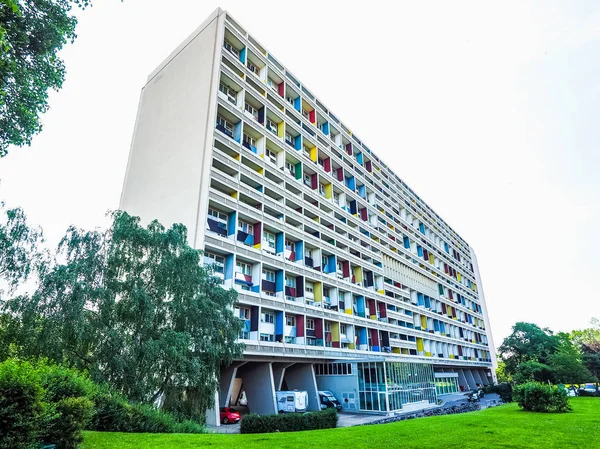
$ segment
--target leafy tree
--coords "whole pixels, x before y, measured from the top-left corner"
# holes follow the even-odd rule
[[[544,383],[551,382],[551,383],[555,382],[556,378],[554,371],[550,366],[534,360],[529,360],[519,364],[516,368],[513,377],[513,379],[516,384],[520,384],[528,382],[539,382]]]
[[[6,209],[4,203],[0,202],[0,280],[7,284],[10,292],[15,290],[20,283],[24,282],[34,273],[40,269],[40,263],[44,262],[43,252],[40,248],[44,240],[42,232],[39,228],[31,227],[28,223],[24,212],[21,208]],[[2,298],[2,291],[0,291],[0,301]]]
[[[187,229],[182,225],[174,225],[168,230],[155,221],[145,228],[140,225],[139,219],[121,211],[113,214],[113,225],[107,232],[93,231],[85,232],[72,227],[60,243],[57,263],[49,270],[32,296],[17,297],[9,302],[10,310],[20,317],[20,327],[16,332],[24,356],[44,356],[88,370],[95,380],[107,382],[132,400],[152,403],[167,392],[193,390],[196,412],[205,410],[214,396],[221,363],[228,364],[235,358],[241,356],[243,347],[235,341],[241,329],[241,323],[231,310],[236,300],[236,291],[222,289],[220,281],[201,265],[201,252],[187,245]]]
[[[582,355],[582,362],[596,379],[600,379],[600,321],[596,318],[592,318],[591,323],[591,327],[583,330],[576,330],[571,333],[571,338],[575,344],[581,349]]]
[[[506,365],[503,360],[498,360],[498,367],[496,370],[496,372],[498,383],[508,383],[512,381],[512,375],[508,374],[506,371]]]
[[[59,90],[62,86],[65,76],[65,66],[58,53],[67,42],[76,40],[75,31],[77,20],[71,12],[74,5],[84,8],[91,4],[91,0],[0,0],[0,157],[6,156],[9,145],[21,146],[31,143],[31,138],[43,128],[39,116],[48,110],[48,93],[50,89]]]
[[[512,327],[512,332],[509,336],[505,338],[502,344],[498,349],[500,355],[505,363],[505,369],[507,374],[512,375],[516,374],[519,366],[526,362],[534,361],[543,365],[548,365],[550,361],[550,357],[556,350],[559,345],[560,340],[548,329],[543,329],[532,323],[518,322]]]
[[[578,384],[594,380],[593,376],[582,362],[582,355],[580,349],[575,346],[571,340],[568,334],[562,333],[558,335],[560,343],[555,353],[550,356],[550,364],[557,382],[564,383],[573,383]]]

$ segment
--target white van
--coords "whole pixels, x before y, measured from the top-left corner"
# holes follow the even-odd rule
[[[278,413],[282,413],[305,412],[308,407],[308,395],[307,391],[300,391],[297,390],[293,391],[277,391],[276,394]]]

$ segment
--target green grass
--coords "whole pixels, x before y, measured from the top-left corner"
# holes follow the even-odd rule
[[[600,448],[600,398],[571,398],[572,412],[564,414],[541,414],[521,411],[515,403],[477,412],[419,419],[388,424],[293,433],[283,433],[248,435],[230,435],[222,434],[200,435],[166,434],[135,434],[86,432],[82,449],[181,449],[205,447],[245,449],[260,448],[342,448],[346,449],[369,448],[395,448],[418,449],[436,448],[453,449],[488,449],[492,448],[537,449]]]

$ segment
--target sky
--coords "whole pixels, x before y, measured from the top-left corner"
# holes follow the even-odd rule
[[[50,94],[50,109],[43,117],[44,129],[27,148],[10,148],[8,156],[0,160],[0,197],[10,206],[23,206],[30,221],[43,227],[49,245],[55,246],[71,223],[87,229],[107,225],[106,212],[118,208],[140,92],[149,73],[218,6],[226,10],[277,58],[476,250],[495,343],[497,347],[516,321],[530,321],[559,332],[587,327],[592,316],[600,317],[600,300],[595,286],[600,270],[600,176],[600,3],[593,1],[486,2],[316,1],[263,3],[246,1],[178,0],[96,0],[93,7],[79,13],[78,39],[61,52],[68,71],[62,91]]]

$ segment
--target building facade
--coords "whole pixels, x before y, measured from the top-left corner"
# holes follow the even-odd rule
[[[349,410],[391,412],[437,401],[437,396],[493,382],[494,350],[476,258],[472,248],[392,171],[366,144],[226,12],[218,9],[150,75],[141,96],[120,207],[147,222],[155,218],[166,225],[177,222],[187,225],[191,245],[204,250],[205,262],[213,266],[224,287],[237,289],[239,302],[235,312],[245,324],[239,339],[246,344],[245,358],[222,370],[218,401],[223,407],[246,397],[251,412],[276,413],[275,390],[296,388],[309,391],[310,408],[318,409],[318,389],[332,390]]]

